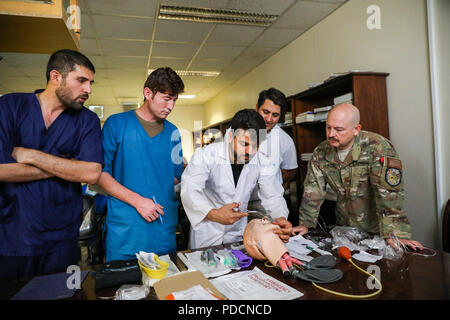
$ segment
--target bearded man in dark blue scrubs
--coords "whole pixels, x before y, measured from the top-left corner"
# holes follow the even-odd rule
[[[96,114],[82,106],[89,96],[94,78],[95,68],[88,58],[76,51],[68,50],[60,50],[51,55],[46,70],[47,85],[45,90],[38,90],[33,93],[11,93],[0,97],[0,278],[14,278],[54,272],[66,271],[67,266],[77,264],[79,256],[78,239],[82,208],[81,181],[92,184],[97,181],[103,167],[103,157],[100,122]]]

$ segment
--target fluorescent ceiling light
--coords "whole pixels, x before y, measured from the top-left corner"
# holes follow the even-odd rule
[[[211,77],[216,77],[221,74],[219,73],[221,72],[213,71],[204,71],[184,70],[175,70],[176,73],[180,76],[192,76]],[[149,74],[155,70],[156,69],[149,69],[148,71],[148,75]]]
[[[103,118],[103,110],[104,106],[90,105],[89,108],[91,111],[95,112],[100,119]]]
[[[221,23],[228,24],[249,25],[262,26],[266,27],[271,25],[278,17],[278,15],[263,14],[230,9],[212,8],[200,8],[176,6],[161,5],[159,11],[158,19],[187,21],[209,23]]]
[[[182,94],[178,96],[178,98],[183,99],[194,99],[195,97],[195,95],[191,94],[192,95],[186,94]]]

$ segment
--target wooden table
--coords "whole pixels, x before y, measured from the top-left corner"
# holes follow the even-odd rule
[[[450,254],[436,249],[436,256],[428,257],[407,253],[400,259],[396,261],[383,259],[375,263],[380,268],[381,280],[383,287],[382,293],[370,299],[383,300],[446,300],[450,299]],[[345,274],[339,282],[321,285],[329,289],[349,294],[366,294],[374,291],[367,288],[368,277],[357,270],[348,262],[338,257],[338,267]],[[263,262],[254,260],[248,270],[257,267],[265,273],[295,288],[304,294],[299,300],[325,300],[346,299],[319,290],[310,283],[297,279],[285,279],[278,269],[266,267]],[[81,289],[76,292],[72,299],[79,300],[93,300],[109,298],[113,297],[118,287],[103,289],[95,289],[95,281],[91,271],[82,284]],[[21,279],[17,280],[0,280],[0,299],[8,299],[21,289],[30,279]],[[357,265],[364,269],[368,268],[371,264],[353,260]],[[179,268],[183,266],[176,255],[170,255]],[[153,287],[147,299],[157,299]],[[89,271],[97,270],[100,266],[92,266]],[[427,254],[433,253],[427,250],[423,252]],[[221,248],[217,246],[213,249]]]

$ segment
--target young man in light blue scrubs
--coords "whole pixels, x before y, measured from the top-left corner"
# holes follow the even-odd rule
[[[150,74],[144,86],[144,103],[140,108],[110,116],[105,123],[103,129],[103,143],[105,166],[97,184],[109,194],[106,222],[106,261],[133,259],[138,251],[152,252],[161,255],[176,251],[176,241],[175,230],[178,218],[178,202],[175,198],[174,185],[181,180],[182,165],[181,139],[177,127],[166,119],[174,107],[179,93],[183,92],[184,85],[180,77],[169,67],[157,69]]]

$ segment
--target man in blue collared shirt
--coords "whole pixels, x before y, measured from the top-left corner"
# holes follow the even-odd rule
[[[103,163],[103,155],[101,141],[101,130],[98,117],[94,113],[83,106],[90,93],[95,71],[94,67],[87,57],[78,52],[70,50],[60,50],[51,55],[47,67],[47,85],[45,90],[38,90],[33,93],[14,93],[5,95],[0,98],[0,278],[29,276],[66,270],[67,266],[77,264],[79,255],[78,242],[79,229],[81,222],[82,203],[80,182],[95,183],[100,175]]]

